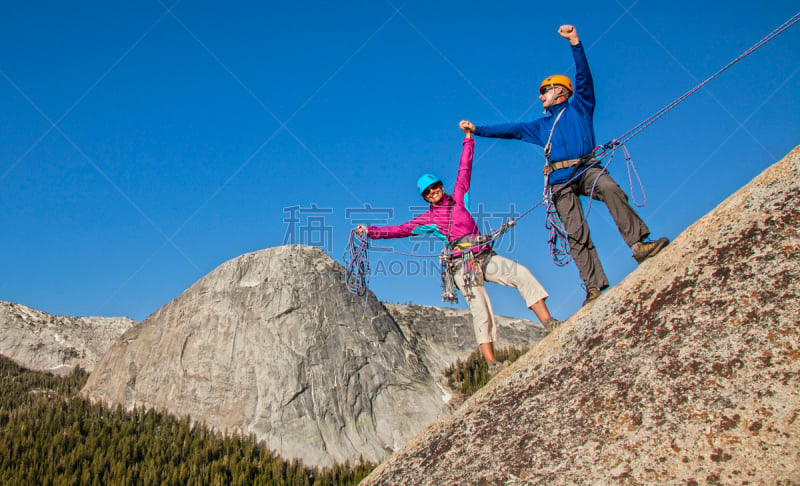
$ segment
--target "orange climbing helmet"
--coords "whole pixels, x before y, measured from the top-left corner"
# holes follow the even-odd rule
[[[566,76],[559,74],[548,76],[548,77],[544,79],[539,88],[540,94],[548,87],[557,85],[565,87],[569,91],[568,98],[574,91],[571,80]]]

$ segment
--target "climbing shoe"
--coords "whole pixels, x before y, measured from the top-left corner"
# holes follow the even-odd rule
[[[550,317],[543,323],[543,327],[548,334],[560,326],[564,322],[551,317]]]
[[[644,241],[635,243],[631,248],[633,253],[633,257],[639,264],[651,257],[654,256],[664,248],[669,242],[668,238],[663,237],[653,241]]]
[[[601,293],[601,289],[597,288],[590,288],[587,290],[587,294],[585,299],[582,304],[582,306],[584,306],[589,303],[595,300],[599,297]]]

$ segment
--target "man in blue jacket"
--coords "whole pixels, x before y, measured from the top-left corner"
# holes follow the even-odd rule
[[[557,211],[567,233],[571,254],[587,292],[585,304],[597,298],[609,284],[590,236],[588,224],[584,219],[580,196],[589,196],[605,203],[624,240],[632,249],[633,257],[640,263],[656,254],[670,242],[666,237],[652,241],[647,240],[651,231],[630,205],[627,196],[594,158],[595,139],[593,125],[595,98],[593,82],[586,57],[573,25],[562,25],[557,32],[570,43],[576,67],[575,89],[570,79],[562,75],[549,76],[541,83],[539,96],[546,115],[530,122],[510,123],[487,126],[477,126],[466,120],[461,121],[462,127],[472,130],[476,136],[495,138],[516,139],[544,147],[546,164],[543,171]]]

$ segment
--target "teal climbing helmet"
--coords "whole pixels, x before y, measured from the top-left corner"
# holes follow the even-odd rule
[[[429,173],[426,173],[419,178],[417,183],[418,190],[421,196],[428,187],[434,184],[442,182],[441,179],[434,175]]]

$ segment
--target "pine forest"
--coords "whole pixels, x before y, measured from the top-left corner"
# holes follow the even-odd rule
[[[347,463],[324,469],[304,466],[300,461],[285,461],[258,443],[254,436],[223,435],[212,431],[202,424],[193,424],[189,417],[180,418],[141,409],[126,411],[120,408],[111,409],[101,404],[92,404],[76,395],[89,376],[77,368],[67,378],[26,370],[0,355],[0,484],[27,486],[34,484],[69,485],[356,485],[373,469],[375,465],[364,461],[354,464]]]

